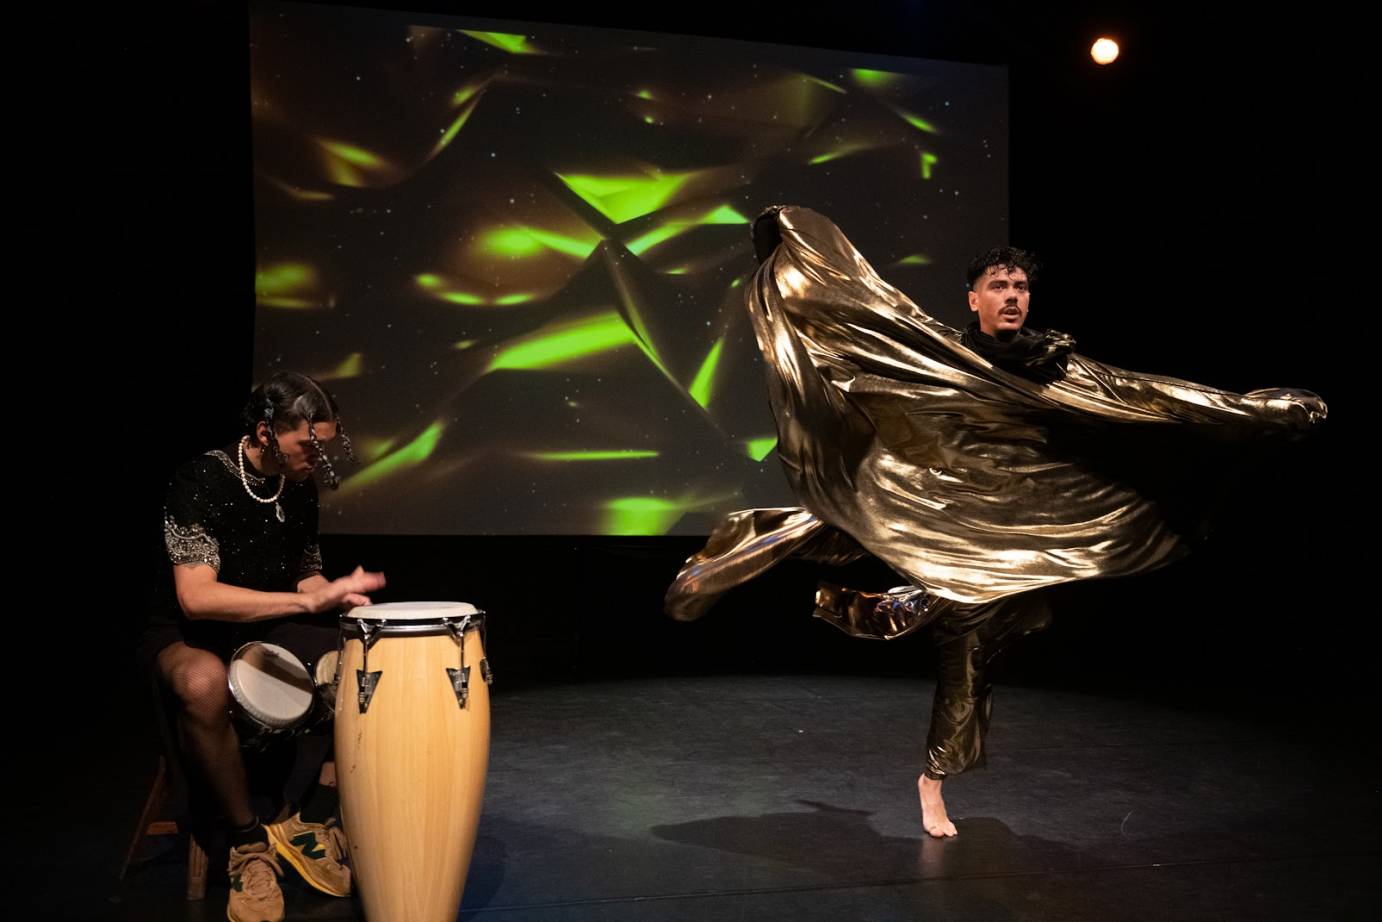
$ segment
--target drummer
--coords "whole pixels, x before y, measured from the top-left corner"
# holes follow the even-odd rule
[[[323,576],[318,540],[318,495],[312,475],[318,468],[333,489],[339,482],[324,448],[338,438],[350,457],[350,444],[340,422],[336,401],[317,381],[303,374],[277,373],[255,388],[241,416],[242,434],[236,443],[206,453],[178,469],[165,496],[164,533],[171,575],[163,577],[153,613],[138,645],[141,662],[158,676],[174,705],[186,761],[207,785],[228,827],[230,896],[227,916],[234,922],[283,919],[280,856],[287,859],[311,886],[326,893],[346,897],[352,888],[344,834],[332,819],[323,824],[306,822],[300,812],[265,826],[253,811],[237,734],[230,718],[227,660],[238,646],[253,639],[282,645],[310,665],[336,644],[335,612],[371,602],[366,594],[384,587],[384,575],[357,568],[349,575],[331,581]]]

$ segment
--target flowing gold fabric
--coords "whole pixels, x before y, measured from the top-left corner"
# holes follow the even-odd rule
[[[1265,433],[1305,430],[1325,419],[1326,407],[1317,396],[1304,391],[1260,390],[1241,395],[1181,380],[1121,370],[1071,352],[1063,378],[1044,384],[1004,370],[962,344],[961,333],[927,314],[879,276],[832,222],[805,207],[778,206],[762,214],[754,229],[762,262],[748,293],[747,305],[768,373],[769,395],[778,426],[778,452],[802,509],[741,510],[724,518],[703,550],[689,559],[667,594],[668,614],[685,621],[700,616],[719,595],[792,555],[841,562],[871,553],[942,602],[926,611],[928,621],[953,603],[978,604],[1077,579],[1134,574],[1162,566],[1186,552],[1185,536],[1170,519],[1166,502],[1098,461],[1104,447],[1190,430],[1221,444]],[[837,626],[859,636],[901,636],[919,624],[858,625],[832,616]]]

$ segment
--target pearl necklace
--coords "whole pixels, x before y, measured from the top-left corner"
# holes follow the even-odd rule
[[[249,439],[246,435],[240,441],[238,454],[239,474],[246,493],[257,502],[266,504],[273,503],[276,517],[280,523],[285,522],[285,514],[278,501],[284,489],[286,479],[282,473],[279,474],[279,481],[277,490],[273,496],[266,498],[260,497],[253,492],[249,484],[245,469],[246,457],[246,446]]]

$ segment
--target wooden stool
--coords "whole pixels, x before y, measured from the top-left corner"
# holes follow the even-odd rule
[[[156,773],[125,859],[117,879],[124,879],[139,847],[146,837],[176,835],[180,832],[177,821],[158,820],[169,794],[168,767],[166,758],[160,754]],[[206,853],[194,836],[188,833],[186,897],[190,902],[204,899],[206,890],[208,862]]]

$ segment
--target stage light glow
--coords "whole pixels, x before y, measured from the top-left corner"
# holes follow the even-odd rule
[[[1119,56],[1120,50],[1119,45],[1112,39],[1105,37],[1101,37],[1094,42],[1090,51],[1091,56],[1095,62],[1101,65],[1111,64]]]

